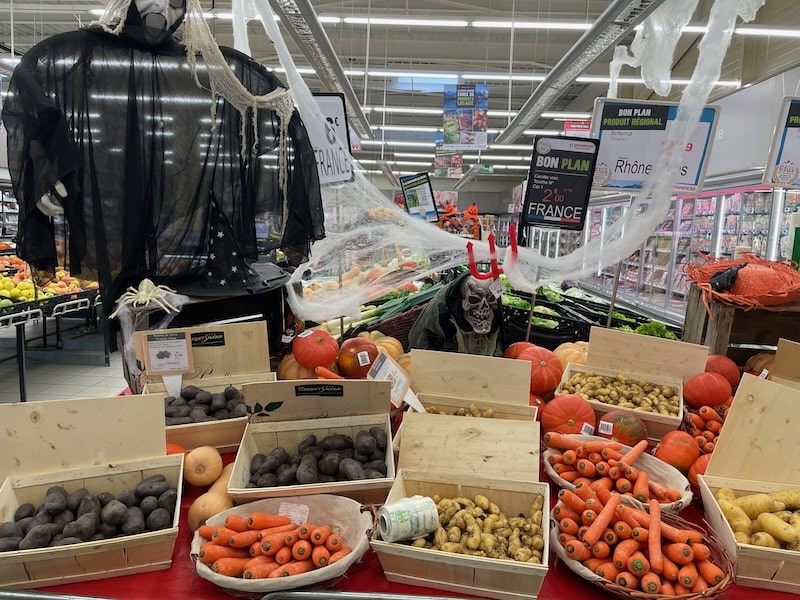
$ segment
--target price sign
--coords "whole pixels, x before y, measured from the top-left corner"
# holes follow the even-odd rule
[[[325,119],[325,132],[324,139],[319,139],[316,128],[309,128],[308,132],[312,143],[317,161],[317,167],[320,183],[324,185],[350,181],[353,177],[353,161],[349,151],[351,147],[344,94],[339,93],[318,93],[313,95]]]
[[[391,358],[386,352],[382,350],[374,361],[367,375],[368,379],[383,381],[390,381],[391,385],[390,396],[390,400],[393,405],[398,407],[402,404],[410,385],[409,377],[398,363]]]
[[[534,140],[533,153],[523,209],[520,216],[522,226],[541,226],[572,230],[579,230],[583,229],[595,165],[598,146],[597,140],[574,137],[536,136]]]
[[[193,371],[193,359],[190,342],[190,337],[184,332],[164,332],[162,333],[150,333],[145,336],[146,351],[144,356],[148,373],[155,375],[174,375]]]
[[[792,188],[800,188],[800,98],[784,98],[781,110],[778,116],[778,121],[774,129],[769,155],[763,177],[763,182],[768,185]]]

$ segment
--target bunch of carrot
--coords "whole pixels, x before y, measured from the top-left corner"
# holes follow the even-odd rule
[[[717,438],[720,433],[724,423],[727,406],[721,405],[722,412],[718,412],[716,407],[708,406],[702,406],[697,409],[691,409],[687,410],[684,422],[684,429],[693,436],[704,454],[710,454],[714,450]]]
[[[655,499],[648,500],[649,513],[620,503],[621,495],[602,487],[592,490],[588,484],[577,485],[575,493],[565,488],[558,492],[559,501],[552,511],[558,523],[558,540],[569,558],[580,562],[594,573],[627,589],[671,596],[702,592],[723,581],[725,573],[712,559],[710,548],[697,530],[679,528],[662,521],[659,501]]]
[[[610,440],[580,440],[572,436],[554,432],[549,432],[544,435],[543,441],[550,449],[561,451],[548,453],[547,460],[560,478],[575,485],[586,483],[593,489],[600,487],[632,497],[645,504],[653,497],[663,504],[678,501],[682,496],[682,492],[661,484],[651,479],[647,472],[632,465],[647,448],[647,441],[643,440],[626,451],[620,443]]]
[[[246,516],[232,514],[227,516],[222,526],[202,525],[197,532],[207,540],[201,547],[198,559],[220,575],[249,579],[274,578],[300,574],[335,563],[350,553],[352,548],[346,545],[341,535],[333,530],[330,524],[294,524],[287,516],[256,512]]]

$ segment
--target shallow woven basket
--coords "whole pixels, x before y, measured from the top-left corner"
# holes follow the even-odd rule
[[[706,302],[719,301],[736,305],[748,309],[775,307],[800,302],[800,273],[788,263],[764,260],[752,255],[737,259],[721,259],[705,256],[706,263],[688,263],[685,268],[688,279],[698,285]],[[731,267],[738,266],[745,263],[759,269],[763,289],[738,289],[736,283],[729,292],[717,292],[712,290],[710,284],[711,277]],[[744,267],[740,273],[744,272],[748,267]]]
[[[724,580],[702,592],[672,596],[661,594],[646,593],[640,590],[631,590],[598,576],[578,561],[571,559],[567,556],[563,547],[558,541],[558,524],[551,511],[550,546],[558,557],[571,570],[584,579],[612,594],[621,598],[643,600],[664,600],[678,598],[682,600],[692,600],[711,599],[719,597],[733,581],[734,577],[733,565],[730,558],[725,551],[723,543],[712,533],[707,533],[693,524],[672,513],[662,513],[662,521],[679,528],[699,531],[703,536],[703,542],[710,548],[712,561],[725,573]],[[556,506],[562,505],[559,501]]]
[[[677,513],[691,503],[693,494],[688,479],[674,467],[655,457],[645,452],[630,465],[647,472],[649,478],[660,484],[682,492],[681,498],[671,503],[661,503],[661,512],[668,512]],[[560,487],[574,491],[575,487],[572,483],[565,480],[558,475],[548,460],[549,456],[556,453],[561,454],[560,450],[548,448],[543,453],[544,468],[550,478]],[[631,496],[623,495],[621,499],[623,503],[647,511],[647,506]],[[600,441],[606,439],[601,437],[588,435],[573,434],[569,436],[582,441]],[[631,447],[623,444],[623,448],[626,452]]]

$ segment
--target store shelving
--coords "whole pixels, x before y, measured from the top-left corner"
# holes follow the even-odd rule
[[[15,236],[17,232],[19,208],[11,190],[0,187],[0,239],[11,238]]]

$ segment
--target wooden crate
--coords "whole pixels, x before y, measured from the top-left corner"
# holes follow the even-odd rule
[[[567,364],[555,394],[565,393],[562,387],[574,372],[589,372],[601,375],[615,376],[619,373],[656,384],[669,385],[678,389],[682,398],[683,382],[695,375],[704,371],[709,349],[705,346],[598,327],[593,327],[590,333],[589,348],[586,365]],[[651,441],[657,441],[667,433],[678,428],[683,420],[683,401],[675,417],[642,411],[633,411],[646,425]],[[617,406],[594,401],[589,401],[598,417],[618,408]]]
[[[473,404],[482,410],[493,409],[495,419],[532,421],[536,420],[537,408],[530,406],[530,363],[510,359],[464,354],[413,349],[411,353],[411,388],[425,408],[436,407],[452,414],[461,409],[467,409]],[[402,428],[402,423],[393,440],[394,451],[399,451]]]
[[[271,381],[276,377],[270,371],[266,321],[252,322],[191,327],[166,330],[172,333],[185,333],[190,336],[194,367],[194,371],[183,375],[181,386],[195,385],[211,392],[221,391],[230,383],[238,387],[247,382]],[[223,452],[235,451],[239,446],[247,421],[247,417],[166,427],[167,442],[176,443],[189,450],[202,445],[213,445]],[[154,331],[140,331],[133,334],[137,364],[143,373],[144,379],[143,393],[158,393],[165,397],[169,395],[161,377],[147,372],[144,368],[144,356],[146,349],[146,335]]]
[[[800,413],[800,391],[783,385],[745,374],[742,378],[726,420],[727,424],[720,435],[705,474],[698,477],[706,518],[733,560],[736,584],[744,586],[800,594],[800,552],[736,543],[732,529],[724,517],[713,495],[721,487],[729,487],[739,494],[800,488],[800,456],[797,452],[797,418]]]
[[[221,453],[233,452],[238,449],[249,417],[238,417],[223,420],[170,426],[166,427],[166,442],[177,444],[188,450],[205,445],[215,446]],[[194,380],[192,384],[212,393],[221,392],[229,385],[233,385],[241,390],[244,383],[272,381],[276,378],[273,372],[245,375],[234,375],[227,377],[213,377]],[[143,393],[153,393],[165,398],[168,394],[163,383],[151,383],[144,386]]]
[[[708,346],[710,354],[729,355],[732,345],[762,345],[775,346],[781,337],[800,341],[800,305],[795,304],[769,309],[756,309],[750,310],[717,301],[710,302],[707,309],[697,284],[690,284],[682,338],[684,341]]]
[[[238,503],[265,498],[324,493],[344,495],[367,504],[380,504],[384,502],[395,476],[394,454],[387,446],[384,460],[387,466],[386,478],[261,488],[246,488],[250,476],[250,463],[256,453],[267,453],[282,445],[290,454],[304,438],[314,433],[318,438],[341,432],[354,438],[359,430],[380,426],[390,436],[389,412],[391,383],[387,381],[355,380],[293,380],[244,384],[244,391],[251,417],[243,435],[228,488],[229,495]]]
[[[539,450],[539,423],[520,421],[500,421],[418,413],[409,413],[406,417],[405,442],[400,452],[398,473],[387,499],[387,504],[415,495],[431,496],[437,494],[447,497],[485,495],[508,514],[527,514],[536,495],[543,494],[545,507],[549,507],[549,485],[538,482]],[[543,564],[535,564],[448,553],[401,544],[384,542],[376,531],[371,542],[388,580],[488,598],[510,600],[536,598],[547,572],[549,561],[549,522],[545,513],[542,524],[544,535]],[[436,431],[447,432],[436,436]]]
[[[116,493],[133,487],[145,478],[160,473],[179,491],[171,528],[158,531],[66,546],[0,553],[0,587],[24,589],[169,568],[178,532],[183,478],[183,455],[164,456],[163,427],[147,426],[161,421],[163,401],[157,394],[132,397],[87,398],[71,400],[21,403],[0,406],[0,414],[13,445],[0,456],[0,475],[6,476],[0,488],[0,522],[12,520],[17,507],[27,502],[40,505],[49,486],[62,485],[69,493],[84,487],[94,494],[104,491]]]
[[[770,380],[793,388],[800,389],[800,343],[795,342],[785,339],[779,339],[774,363],[771,371],[768,376]]]

